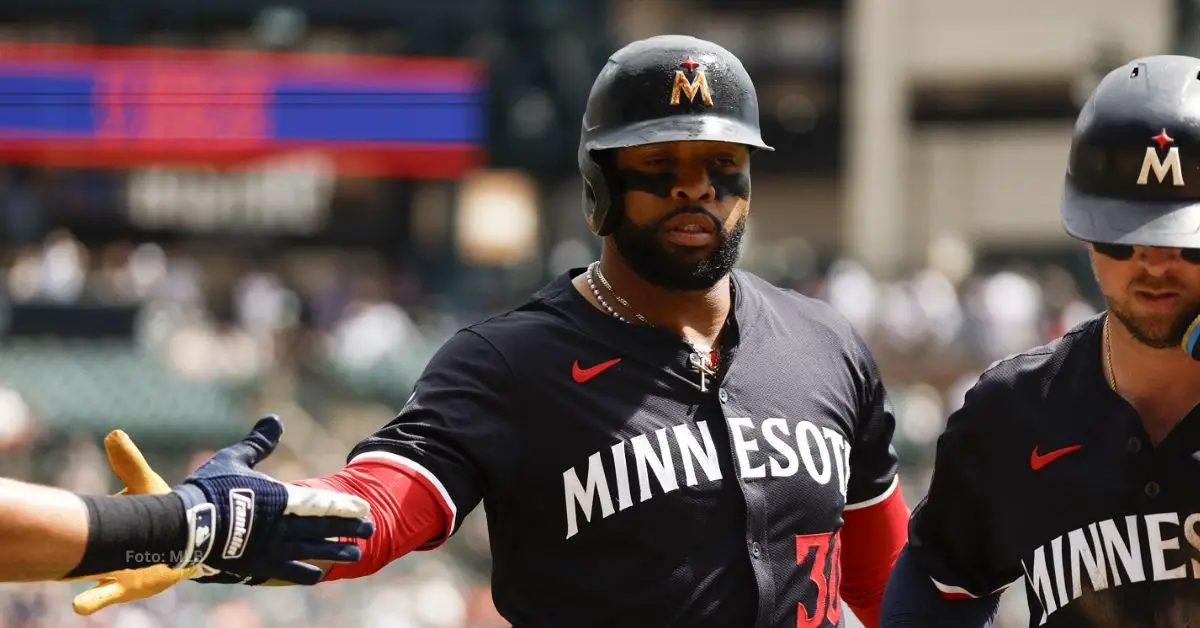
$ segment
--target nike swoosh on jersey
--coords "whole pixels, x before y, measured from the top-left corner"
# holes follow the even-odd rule
[[[1083,445],[1074,445],[1042,454],[1039,454],[1036,446],[1031,454],[1030,465],[1032,470],[1036,471],[1040,470],[1050,463],[1066,455],[1077,451],[1081,449]]]
[[[581,384],[590,380],[604,371],[620,362],[622,358],[615,358],[587,368],[582,368],[577,360],[572,364],[572,376],[575,382]]]

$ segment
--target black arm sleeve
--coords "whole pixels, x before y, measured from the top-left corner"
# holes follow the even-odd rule
[[[898,456],[893,445],[893,439],[896,423],[893,408],[884,386],[876,363],[865,342],[856,332],[852,332],[854,340],[855,361],[859,375],[859,407],[854,444],[851,451],[850,462],[851,470],[846,499],[847,509],[861,508],[881,501],[897,489]]]
[[[934,585],[929,575],[919,563],[914,559],[907,545],[893,567],[883,599],[879,628],[981,628],[992,625],[999,607],[1000,594],[985,597],[954,600],[946,600]]]
[[[1006,553],[989,516],[985,501],[997,488],[987,480],[986,433],[1004,424],[1009,388],[1002,382],[989,381],[987,373],[967,394],[963,406],[949,417],[946,428],[938,441],[933,476],[927,494],[914,510],[910,523],[909,536],[910,552],[945,597],[985,597],[1003,589],[1023,575],[1019,559]]]

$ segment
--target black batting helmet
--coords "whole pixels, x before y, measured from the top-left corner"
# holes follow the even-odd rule
[[[1061,204],[1061,217],[1067,234],[1091,243],[1200,248],[1200,59],[1184,56],[1163,55],[1137,59],[1106,74],[1083,106],[1074,129]]]
[[[633,42],[613,54],[594,82],[583,118],[578,154],[578,161],[584,184],[584,214],[594,234],[603,236],[611,232],[620,214],[621,193],[612,186],[613,177],[593,153],[599,151],[664,142],[706,140],[744,144],[754,149],[774,150],[761,139],[757,96],[753,83],[739,59],[726,49],[714,43],[689,36],[663,35]]]

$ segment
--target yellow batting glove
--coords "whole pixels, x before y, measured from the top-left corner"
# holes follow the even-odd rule
[[[73,601],[73,608],[78,615],[90,615],[110,605],[129,602],[154,596],[183,580],[189,579],[195,575],[197,568],[177,570],[164,565],[156,565],[144,568],[120,570],[71,580],[98,581],[92,588],[77,595]],[[170,492],[171,488],[149,465],[140,451],[127,434],[120,430],[114,430],[107,435],[104,442],[109,464],[116,475],[126,486],[119,494],[162,494]]]

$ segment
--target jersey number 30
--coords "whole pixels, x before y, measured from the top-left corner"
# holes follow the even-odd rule
[[[797,628],[817,628],[827,623],[837,626],[841,618],[842,610],[839,592],[842,572],[841,560],[840,529],[838,532],[796,536],[797,563],[801,569],[808,569],[810,579],[816,589],[812,598],[814,607],[810,609],[803,603],[798,604]]]

